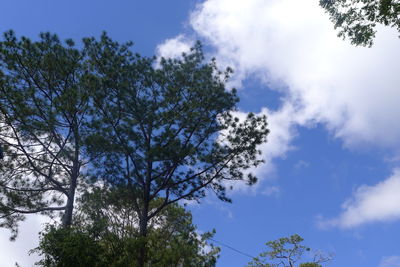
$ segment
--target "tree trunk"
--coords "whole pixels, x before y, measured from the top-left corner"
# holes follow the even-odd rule
[[[74,201],[77,182],[77,181],[79,174],[79,166],[77,160],[76,160],[73,165],[73,169],[72,173],[71,182],[68,192],[68,196],[67,201],[65,212],[62,219],[62,223],[63,229],[72,225],[72,220],[74,205]]]
[[[145,266],[147,250],[147,235],[148,215],[148,207],[149,206],[145,205],[143,214],[142,215],[140,219],[139,226],[139,231],[140,245],[138,259],[138,267],[143,267]]]
[[[64,228],[68,227],[72,225],[72,221],[74,205],[74,201],[76,188],[77,184],[77,180],[79,176],[80,172],[80,168],[79,155],[80,157],[79,141],[78,130],[76,126],[74,131],[75,135],[75,147],[73,164],[71,172],[72,173],[71,178],[71,183],[68,192],[68,197],[65,211],[64,215],[62,219],[62,225]]]
[[[150,203],[150,198],[152,165],[153,163],[148,153],[146,160],[147,164],[147,169],[146,178],[144,183],[143,200],[143,209],[139,217],[139,235],[141,244],[140,245],[138,261],[138,267],[144,267],[146,262],[147,256],[147,241],[148,223],[149,219],[148,215]],[[148,136],[147,145],[147,152],[151,151],[151,137],[152,127],[149,126],[147,136]]]
[[[68,191],[68,195],[66,207],[65,212],[62,219],[62,223],[63,229],[72,225],[72,220],[74,205],[74,200],[76,188],[77,180],[79,171],[75,172],[74,172],[70,186]]]

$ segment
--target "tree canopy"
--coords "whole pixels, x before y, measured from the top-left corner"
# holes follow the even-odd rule
[[[295,267],[298,261],[300,261],[306,252],[311,252],[311,249],[301,244],[304,239],[296,234],[289,237],[284,237],[274,241],[270,241],[266,243],[268,250],[259,254],[259,256],[255,258],[249,263],[248,267]],[[332,257],[321,252],[319,251],[313,253],[311,262],[305,262],[298,265],[300,267],[322,267],[321,263],[329,261]]]
[[[358,45],[369,46],[373,45],[373,40],[375,36],[377,23],[379,24],[394,28],[400,33],[400,2],[397,0],[378,0],[374,1],[368,0],[320,0],[320,5],[326,10],[334,24],[334,27],[339,29],[339,36],[345,38],[349,38],[352,44]]]

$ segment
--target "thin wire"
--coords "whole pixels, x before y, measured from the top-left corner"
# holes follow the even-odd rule
[[[232,247],[224,243],[211,238],[209,238],[210,240],[220,244],[221,245],[226,247],[236,252],[252,259],[254,259],[256,258],[246,253]]]

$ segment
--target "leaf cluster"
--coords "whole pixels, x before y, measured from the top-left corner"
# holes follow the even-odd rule
[[[349,38],[352,44],[366,46],[371,46],[376,33],[375,29],[377,24],[380,24],[397,29],[400,33],[400,2],[396,0],[320,0],[320,5],[326,10],[334,24],[335,28],[340,29],[338,36],[345,38]]]

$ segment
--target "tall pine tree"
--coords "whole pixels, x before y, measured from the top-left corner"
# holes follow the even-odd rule
[[[84,125],[88,117],[88,109],[89,97],[87,87],[88,75],[85,52],[75,48],[72,39],[62,43],[56,35],[45,33],[40,35],[40,39],[34,42],[27,38],[18,39],[12,31],[4,33],[4,40],[0,42],[0,141],[4,156],[0,163],[0,225],[12,229],[15,237],[18,222],[24,219],[27,214],[37,213],[51,215],[56,211],[62,212],[63,226],[71,225],[75,194],[82,175],[82,169],[87,163],[84,154],[83,142],[86,129]]]
[[[181,200],[198,200],[205,196],[207,190],[215,192],[220,199],[229,200],[225,193],[225,181],[244,180],[251,184],[257,180],[252,174],[245,175],[244,171],[261,163],[257,146],[266,141],[268,130],[265,116],[256,116],[250,113],[245,120],[241,121],[233,116],[238,100],[235,90],[227,91],[225,85],[231,71],[222,72],[217,69],[215,60],[206,63],[199,43],[188,54],[184,54],[181,59],[161,59],[158,68],[154,59],[130,54],[126,57],[126,48],[104,36],[100,42],[92,39],[85,40],[89,54],[93,61],[98,78],[93,100],[94,105],[93,122],[94,134],[90,137],[89,148],[96,160],[94,177],[103,179],[106,183],[117,185],[121,184],[126,185],[130,191],[132,204],[139,220],[139,234],[145,240],[148,233],[148,222],[166,207]],[[146,259],[146,243],[139,254],[138,265],[143,266]],[[164,200],[150,208],[150,203],[159,198]]]

